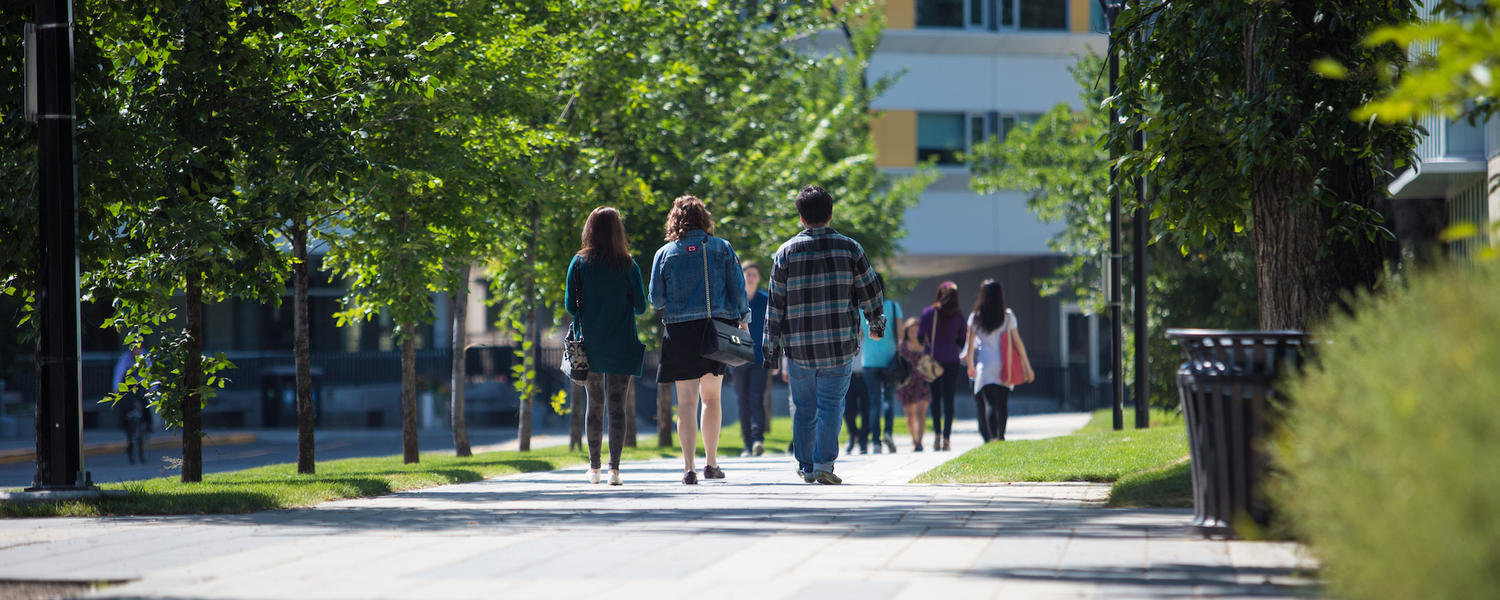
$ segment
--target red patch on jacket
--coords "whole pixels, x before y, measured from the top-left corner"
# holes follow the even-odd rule
[[[696,252],[698,248],[699,247],[695,245],[691,245],[687,247],[687,251],[690,252]]]

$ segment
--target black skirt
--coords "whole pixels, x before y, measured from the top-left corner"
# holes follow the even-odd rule
[[[657,376],[657,381],[662,383],[697,379],[707,374],[722,375],[727,371],[724,364],[701,356],[701,347],[708,324],[708,319],[697,320],[667,324]],[[720,318],[716,320],[733,325],[738,325],[734,320]]]

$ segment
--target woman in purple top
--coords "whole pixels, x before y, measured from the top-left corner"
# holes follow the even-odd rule
[[[956,390],[964,373],[959,357],[967,327],[958,305],[958,287],[953,281],[945,281],[939,285],[934,303],[923,310],[920,319],[919,334],[925,346],[924,352],[943,366],[943,374],[930,383],[934,441],[933,450],[949,450],[949,439],[953,422]]]

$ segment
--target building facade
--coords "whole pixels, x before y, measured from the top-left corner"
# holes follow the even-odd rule
[[[919,164],[934,162],[940,175],[905,216],[904,254],[894,263],[896,275],[919,281],[901,303],[909,316],[931,302],[940,281],[951,280],[959,284],[961,302],[967,312],[983,279],[994,278],[1005,287],[1007,303],[1016,312],[1039,381],[1017,390],[1017,394],[1061,401],[1072,407],[1093,407],[1108,379],[1108,327],[1100,316],[1086,315],[1063,299],[1041,297],[1034,281],[1049,274],[1061,260],[1046,244],[1062,225],[1041,222],[1026,208],[1026,190],[974,193],[961,155],[988,138],[1003,139],[1016,125],[1029,122],[1061,102],[1078,106],[1080,90],[1068,70],[1081,54],[1100,53],[1108,46],[1104,19],[1096,0],[888,0],[883,4],[888,28],[871,62],[870,77],[899,76],[895,83],[871,105],[880,112],[872,125],[879,165],[894,175],[913,172]]]

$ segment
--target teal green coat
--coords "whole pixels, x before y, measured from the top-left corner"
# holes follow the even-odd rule
[[[564,300],[567,311],[572,315],[584,338],[584,346],[592,372],[641,376],[645,349],[638,337],[635,316],[645,312],[646,300],[640,270],[633,260],[626,269],[616,269],[607,265],[591,263],[576,255],[568,269]]]

